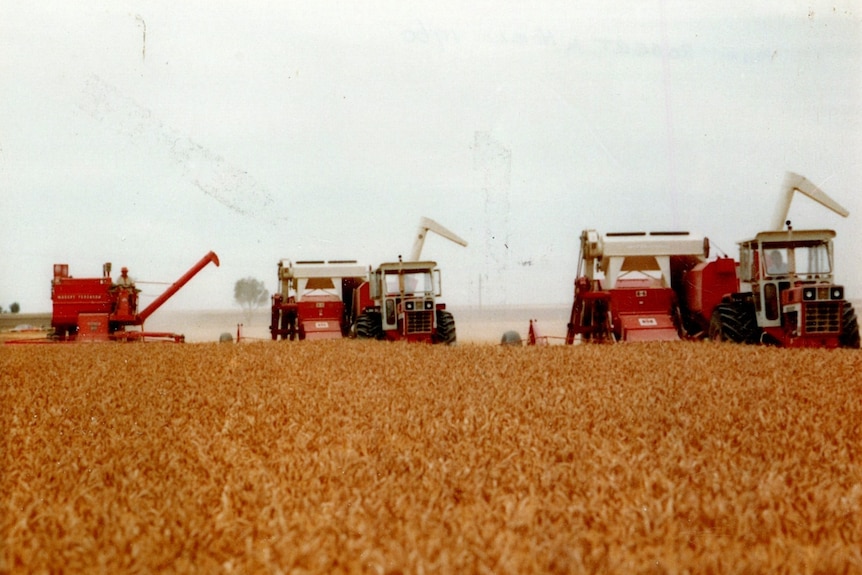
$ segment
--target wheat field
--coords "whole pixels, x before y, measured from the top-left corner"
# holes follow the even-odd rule
[[[517,348],[488,345],[432,346],[348,340],[318,343],[45,345],[0,347],[2,382],[2,471],[0,477],[0,572],[383,573],[862,573],[862,354],[851,350],[789,350],[704,343]]]

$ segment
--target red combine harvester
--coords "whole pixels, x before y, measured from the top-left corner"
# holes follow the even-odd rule
[[[793,194],[798,191],[845,217],[848,212],[803,176],[789,174],[772,229],[740,243],[740,264],[726,256],[708,261],[709,241],[692,237],[687,232],[600,234],[588,229],[581,234],[581,252],[566,343],[585,342],[666,340],[706,338],[743,343],[762,343],[790,347],[860,348],[859,326],[852,304],[845,299],[843,286],[833,283],[833,230],[794,230],[786,219]],[[541,342],[531,322],[529,343]]]
[[[151,315],[210,262],[219,265],[218,257],[214,252],[210,252],[204,257],[142,311],[137,310],[138,290],[132,285],[115,285],[111,278],[111,263],[104,264],[102,278],[74,278],[70,276],[67,264],[55,264],[52,285],[52,295],[53,307],[52,324],[55,339],[61,341],[93,342],[110,341],[142,341],[150,339],[184,342],[184,335],[165,332],[147,332],[143,330],[144,322]]]
[[[400,340],[419,342],[453,344],[456,340],[455,318],[437,298],[441,297],[441,275],[435,261],[419,261],[427,232],[431,231],[465,247],[466,241],[433,220],[422,217],[409,261],[402,261],[383,263],[368,274],[368,281],[359,286],[355,293],[354,310],[358,310],[353,332],[359,338],[395,341]]]
[[[272,311],[270,328],[272,340],[305,340],[342,338],[348,335],[354,319],[353,305],[355,289],[366,280],[367,269],[353,260],[334,260],[296,261],[284,260],[278,263],[279,291],[272,296]]]
[[[594,230],[584,230],[581,235],[581,245],[573,305],[565,342],[570,345],[577,340],[595,342],[679,340],[687,334],[680,302],[684,296],[684,274],[705,262],[709,251],[709,241],[686,232],[640,232],[599,234]],[[721,285],[717,300],[726,293],[736,291],[735,264],[731,259],[712,261],[707,269],[713,270],[712,279]],[[530,341],[536,339],[532,330]]]

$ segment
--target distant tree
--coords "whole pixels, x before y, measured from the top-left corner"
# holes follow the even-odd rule
[[[251,277],[247,277],[236,281],[234,292],[234,297],[236,302],[243,308],[247,321],[250,320],[252,312],[268,302],[269,294],[263,282]]]
[[[10,305],[10,312],[14,314],[19,313],[20,309],[20,305],[16,302],[15,302]]]

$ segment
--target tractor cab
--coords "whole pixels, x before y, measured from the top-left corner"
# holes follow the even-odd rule
[[[357,318],[354,331],[357,337],[368,339],[383,339],[391,341],[404,341],[451,344],[456,341],[455,323],[452,314],[446,310],[446,305],[438,301],[442,294],[441,285],[441,273],[435,261],[399,261],[381,264],[369,273],[368,282],[357,288],[355,308],[363,311]]]
[[[833,239],[836,233],[831,230],[789,230],[761,232],[755,238],[740,243],[740,284],[750,286],[758,326],[769,336],[781,342],[792,342],[803,347],[808,340],[813,345],[830,347],[837,346],[842,327],[844,288],[833,283]]]
[[[397,262],[384,263],[368,273],[368,281],[359,286],[354,295],[354,307],[358,314],[351,331],[357,338],[396,341],[454,344],[456,340],[455,320],[451,312],[446,310],[446,305],[438,301],[442,294],[441,285],[441,273],[435,261],[419,260],[428,231],[432,231],[462,246],[466,246],[467,242],[433,220],[422,217],[408,261],[399,256]]]
[[[421,262],[401,262],[381,264],[371,275],[370,287],[370,298],[381,303],[382,330],[386,333],[396,332],[406,339],[432,339],[436,326],[435,316],[436,309],[435,298],[441,296],[440,270],[436,266],[435,262],[427,261]]]

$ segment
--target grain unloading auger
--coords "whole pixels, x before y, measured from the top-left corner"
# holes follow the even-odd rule
[[[111,278],[111,263],[103,264],[103,276],[95,278],[76,278],[69,276],[68,264],[55,264],[52,282],[52,297],[53,305],[52,324],[55,340],[77,342],[165,340],[179,342],[184,341],[184,335],[166,332],[144,332],[144,322],[169,299],[210,263],[220,266],[217,254],[211,251],[171,285],[142,311],[138,311],[138,289],[131,285],[116,285]]]

